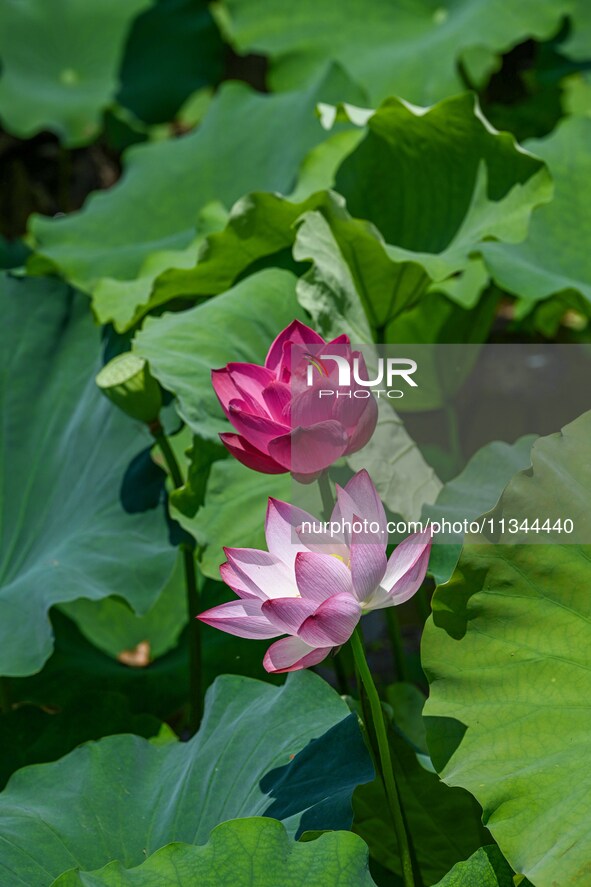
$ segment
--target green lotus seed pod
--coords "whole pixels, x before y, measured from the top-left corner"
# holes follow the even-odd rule
[[[104,366],[96,377],[96,384],[107,397],[131,418],[147,423],[157,420],[162,404],[162,400],[160,386],[150,373],[148,365],[145,360],[130,352],[126,352],[115,357]]]

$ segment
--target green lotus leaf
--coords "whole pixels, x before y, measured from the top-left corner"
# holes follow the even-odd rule
[[[119,102],[148,124],[163,123],[172,119],[186,99],[196,91],[219,81],[223,68],[223,45],[205,0],[158,0],[134,20],[128,39],[120,71],[121,86],[117,97]]]
[[[485,119],[473,95],[463,94],[443,101],[428,109],[416,108],[398,99],[387,99],[368,120],[367,136],[342,163],[335,177],[335,189],[346,198],[348,211],[355,217],[369,220],[376,226],[388,245],[388,253],[395,262],[420,262],[432,280],[441,281],[466,268],[473,253],[481,252],[486,241],[521,242],[526,236],[533,207],[551,200],[552,188],[548,173],[542,161],[516,144],[512,135],[495,131]]]
[[[177,397],[179,414],[194,432],[206,438],[216,439],[219,431],[230,430],[211,384],[211,371],[231,361],[242,361],[262,364],[273,340],[294,318],[303,316],[295,298],[296,279],[290,272],[269,268],[247,278],[225,293],[194,308],[180,313],[167,313],[158,318],[148,318],[133,342],[133,351],[148,361],[151,371],[164,387]]]
[[[251,266],[263,259],[273,256],[292,246],[296,234],[295,223],[303,213],[329,202],[331,198],[326,192],[315,193],[300,201],[294,201],[278,194],[261,192],[246,195],[236,202],[232,208],[225,227],[207,236],[192,266],[185,268],[173,267],[159,275],[157,282],[157,298],[164,302],[173,298],[220,293],[231,287],[235,280]],[[151,304],[156,301],[153,294]]]
[[[103,277],[97,281],[92,294],[93,307],[98,320],[103,323],[112,322],[117,331],[124,332],[139,323],[144,315],[168,300],[168,293],[161,281],[166,278],[169,269],[193,268],[201,248],[209,235],[222,229],[226,223],[228,215],[224,207],[215,201],[208,204],[199,212],[192,238],[186,247],[179,249],[158,249],[150,254],[144,259],[135,279],[131,280]],[[189,296],[197,295],[196,291]]]
[[[173,570],[175,554],[169,543],[161,509],[135,514],[125,513],[119,498],[120,485],[130,460],[150,441],[147,432],[108,403],[93,382],[100,365],[100,334],[89,315],[86,298],[54,279],[18,279],[5,276],[0,279],[4,345],[1,350],[3,403],[10,420],[4,433],[0,614],[0,675],[25,675],[37,671],[51,654],[52,634],[48,614],[51,606],[80,598],[99,600],[118,595],[141,615],[153,606]]]
[[[178,646],[149,664],[138,667],[127,665],[96,647],[81,632],[77,625],[60,608],[51,614],[55,638],[53,654],[38,673],[22,678],[4,678],[4,684],[13,706],[34,705],[50,711],[72,711],[82,698],[91,700],[108,691],[128,698],[132,713],[152,714],[161,721],[174,715],[186,704],[188,697],[188,653],[186,638],[182,637]],[[206,649],[204,669],[208,683],[220,672],[220,657],[216,655],[217,672],[207,660],[208,656]],[[86,631],[87,622],[83,617],[80,623]],[[203,601],[205,607],[209,599],[204,593]],[[92,638],[101,634],[99,626]]]
[[[524,543],[529,541],[527,531],[513,532],[509,522],[528,520],[531,524],[538,517],[542,525],[547,518],[551,526],[538,538],[547,542],[585,542],[591,538],[591,521],[589,513],[587,493],[591,488],[591,465],[588,459],[587,445],[591,431],[591,412],[587,412],[555,434],[539,438],[533,445],[531,451],[531,469],[525,470],[516,475],[506,489],[504,494],[490,515],[496,519],[496,531],[490,535],[498,542],[515,542]],[[557,523],[566,519],[572,520],[572,531],[563,532],[563,526]]]
[[[92,195],[81,211],[57,220],[34,216],[30,226],[38,254],[32,267],[51,267],[84,290],[96,295],[95,311],[102,322],[114,319],[122,330],[134,322],[136,309],[150,300],[152,260],[160,272],[163,259],[149,259],[155,254],[171,251],[179,253],[180,267],[185,267],[186,253],[196,242],[204,227],[199,214],[207,204],[218,201],[228,208],[243,194],[257,189],[287,193],[293,188],[300,164],[308,152],[327,137],[314,112],[318,100],[337,100],[360,92],[338,70],[331,69],[304,89],[279,95],[263,95],[238,82],[223,84],[198,129],[179,139],[132,147],[126,154],[125,171],[120,181],[109,191]],[[228,137],[228,120],[232,121],[232,138]],[[136,279],[140,273],[146,279],[138,286]],[[172,256],[169,267],[176,267]]]
[[[208,691],[203,726],[191,741],[154,744],[136,736],[114,736],[81,747],[55,763],[38,765],[17,771],[0,797],[0,826],[3,847],[0,859],[0,877],[3,887],[48,887],[56,877],[71,869],[94,870],[116,860],[127,869],[138,865],[169,843],[203,844],[216,824],[238,817],[267,815],[282,820],[290,836],[306,829],[348,828],[351,821],[351,795],[356,785],[373,777],[373,769],[354,715],[350,715],[345,702],[321,679],[310,672],[296,672],[281,688],[247,678],[223,676]]]
[[[150,0],[100,0],[89,9],[87,0],[55,0],[50,4],[40,0],[28,0],[24,3],[10,1],[0,6],[0,118],[8,131],[22,138],[29,138],[43,130],[55,132],[64,144],[73,148],[93,141],[100,129],[102,113],[113,100],[118,87],[118,71],[127,35],[135,16],[149,7]]]
[[[265,519],[269,496],[290,502],[293,492],[293,484],[288,474],[266,475],[253,471],[229,456],[226,449],[220,444],[194,435],[191,449],[187,451],[184,443],[191,439],[187,428],[170,439],[187,481],[182,487],[169,493],[170,514],[196,541],[199,548],[199,565],[202,572],[210,578],[219,580],[219,566],[225,560],[224,547],[243,547],[266,548],[265,531]],[[243,659],[256,648],[256,655],[261,659],[260,645],[250,640],[245,644],[243,640],[227,636],[204,625],[201,629],[217,648],[231,647],[237,658]],[[321,503],[315,484],[306,490],[313,493],[312,502],[307,505],[313,512],[321,513]],[[222,586],[224,599],[235,599],[235,594]],[[212,597],[211,606],[223,602],[218,588],[216,597]],[[208,583],[204,586],[208,589],[217,583]],[[96,630],[90,635],[96,643]],[[159,610],[163,594],[155,607]],[[87,623],[82,628],[87,634]]]
[[[344,329],[354,342],[365,343],[373,341],[374,333],[381,342],[386,325],[417,301],[427,288],[430,281],[422,265],[411,260],[396,263],[389,257],[386,246],[380,234],[371,223],[352,218],[340,203],[334,200],[325,207],[325,212],[307,212],[301,219],[294,248],[294,257],[300,261],[312,262],[312,268],[304,274],[298,285],[298,299],[315,319],[320,328],[329,336],[328,330]]]
[[[169,439],[175,453],[184,478],[184,483],[181,487],[171,490],[169,494],[169,502],[176,511],[187,517],[192,518],[203,505],[205,501],[207,484],[213,464],[228,457],[228,452],[219,441],[208,440],[196,435],[191,435],[186,425],[180,433]]]
[[[479,849],[466,861],[457,863],[454,867],[435,887],[485,887],[515,887],[512,870],[495,845],[489,845]],[[527,887],[523,880],[520,887]]]
[[[438,588],[433,599],[433,616],[425,629],[421,657],[432,688],[425,712],[432,761],[446,783],[467,788],[483,806],[484,821],[514,869],[525,874],[537,887],[583,884],[588,877],[591,848],[586,823],[590,813],[589,780],[582,764],[588,744],[588,699],[591,688],[587,652],[590,641],[591,608],[587,591],[591,578],[591,548],[587,545],[563,544],[508,544],[511,536],[507,533],[502,544],[466,544],[452,580]],[[591,416],[589,412],[557,434],[538,439],[531,452],[532,468],[515,476],[506,489],[494,513],[508,517],[516,513],[543,520],[547,507],[564,518],[582,519],[581,532],[588,528],[588,504],[591,487],[588,456]]]
[[[88,640],[100,650],[115,658],[124,653],[131,657],[141,644],[148,662],[152,662],[162,656],[175,647],[187,620],[187,609],[182,560],[179,555],[170,577],[153,606],[142,615],[138,615],[119,597],[110,597],[97,601],[87,600],[82,598],[60,605],[60,610],[76,622],[77,626]]]
[[[442,485],[434,470],[425,460],[419,448],[409,435],[402,420],[386,401],[380,399],[377,426],[371,439],[361,451],[348,457],[348,463],[355,472],[364,468],[368,471],[384,503],[393,514],[399,514],[407,520],[418,520],[425,503],[432,504],[437,499]]]
[[[591,79],[588,71],[583,71],[565,78],[562,82],[562,105],[566,115],[583,116],[587,116],[591,115]]]
[[[299,843],[291,841],[282,824],[272,819],[254,817],[222,823],[214,829],[207,844],[198,847],[185,844],[171,844],[151,856],[146,862],[134,869],[126,870],[118,863],[112,863],[96,873],[68,872],[54,882],[53,887],[191,887],[198,884],[202,887],[274,887],[278,884],[288,887],[306,883],[338,887],[376,887],[368,869],[367,847],[357,836],[346,832],[335,832],[322,835],[314,841]]]
[[[30,704],[22,704],[3,714],[0,720],[0,742],[4,751],[0,760],[0,788],[4,788],[9,776],[17,770],[27,765],[52,761],[61,757],[83,742],[118,733],[134,733],[147,738],[157,735],[162,725],[158,719],[148,714],[138,714],[131,711],[128,700],[122,694],[108,691],[94,694],[83,694],[75,698],[62,710],[49,712]]]
[[[335,187],[342,196],[324,191],[296,201],[269,194],[249,194],[233,207],[226,228],[210,235],[201,246],[195,267],[163,272],[158,279],[156,301],[221,291],[263,257],[268,262],[292,245],[296,261],[314,265],[299,287],[299,298],[324,330],[346,323],[356,341],[367,341],[369,326],[383,342],[387,325],[418,303],[430,286],[439,292],[449,290],[450,297],[466,307],[474,307],[488,280],[488,271],[476,256],[490,240],[513,243],[525,238],[532,209],[551,198],[552,187],[543,162],[517,146],[512,136],[492,131],[472,96],[465,94],[442,102],[428,110],[415,108],[397,99],[389,99],[374,113],[347,106],[333,107],[330,118],[368,127],[363,137],[339,156],[334,171],[322,184]],[[353,299],[344,289],[355,291]]]
[[[205,547],[200,563],[202,571],[211,578],[219,579],[219,567],[225,560],[224,547],[243,547],[266,548],[265,535],[265,518],[269,496],[284,501],[291,501],[292,481],[288,474],[264,475],[251,470],[231,458],[217,463],[212,468],[207,489],[205,504],[192,519],[173,510],[173,514],[182,526],[195,537],[199,545]],[[318,514],[322,510],[318,501]],[[238,513],[241,519],[236,519]]]
[[[520,438],[512,445],[498,440],[487,444],[475,453],[462,471],[444,486],[434,504],[426,506],[423,510],[423,519],[457,521],[472,520],[494,506],[515,473],[528,467],[531,461],[530,452],[535,439],[535,435],[527,435]],[[429,565],[430,572],[439,584],[450,579],[461,551],[461,544],[441,544],[433,547]]]
[[[565,118],[551,135],[544,139],[529,142],[528,147],[547,162],[555,184],[555,195],[552,202],[535,210],[531,220],[528,237],[524,242],[516,245],[493,243],[484,245],[483,251],[486,262],[496,281],[505,289],[523,300],[522,314],[537,302],[556,294],[577,295],[583,299],[584,310],[588,311],[591,300],[591,263],[587,246],[591,233],[591,214],[589,196],[591,165],[588,146],[591,135],[591,119],[584,117]]]
[[[443,281],[432,284],[428,291],[421,296],[420,301],[389,323],[386,329],[387,343],[412,344],[437,344],[465,342],[469,344],[486,342],[500,299],[500,291],[493,292],[489,284],[490,280],[488,272],[481,258],[471,259],[463,271]]]
[[[570,58],[577,61],[588,61],[591,57],[590,40],[591,42],[591,13],[588,4],[583,0],[572,0],[570,13],[571,23],[571,27],[569,35],[566,41],[560,47],[561,51]]]
[[[184,605],[182,616],[186,618],[186,603],[183,589],[183,598],[177,602],[171,614],[161,614],[162,627],[141,633],[141,641],[148,639],[154,660],[146,664],[145,651],[134,646],[126,647],[125,663],[115,658],[114,651],[123,652],[118,640],[127,638],[132,643],[139,633],[122,620],[122,627],[109,630],[105,622],[100,621],[104,614],[101,605],[94,625],[90,613],[74,610],[73,614],[79,625],[66,616],[62,608],[51,615],[55,637],[55,650],[41,672],[25,678],[4,678],[3,685],[12,703],[19,707],[33,705],[51,711],[74,712],[81,699],[93,700],[107,691],[127,696],[133,714],[150,714],[161,720],[177,718],[187,702],[189,693],[188,679],[189,653],[186,632],[182,632],[177,646],[158,657],[158,644],[162,643],[171,621]],[[267,675],[261,661],[270,642],[237,638],[207,626],[202,627],[203,661],[203,682],[206,687],[221,674],[243,675],[278,684],[283,678]],[[219,581],[208,579],[200,584],[200,603],[204,610],[234,598],[235,594]],[[110,613],[115,619],[120,617],[119,611],[111,609]],[[79,626],[92,639],[92,643],[82,634]],[[95,642],[106,649],[106,653],[96,646]]]
[[[349,0],[345,16],[339,0],[327,0],[321,4],[304,0],[294,7],[285,0],[223,0],[215,8],[218,19],[226,35],[241,54],[254,52],[271,56],[271,84],[276,89],[292,88],[311,76],[330,59],[337,61],[366,89],[373,104],[394,93],[418,104],[428,104],[459,91],[463,84],[458,66],[462,65],[475,85],[483,85],[490,73],[498,67],[498,54],[529,38],[547,39],[559,30],[562,17],[571,12],[571,0],[524,0],[517,7],[509,0],[464,0],[448,4],[419,0],[374,0],[370,6],[362,0]]]

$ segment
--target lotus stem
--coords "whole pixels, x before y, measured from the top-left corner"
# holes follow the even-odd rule
[[[181,543],[180,548],[183,561],[187,611],[189,622],[188,626],[189,644],[189,707],[188,730],[191,737],[196,733],[200,725],[203,713],[201,624],[197,618],[200,609],[194,547],[187,543]],[[151,424],[150,429],[160,449],[174,486],[177,489],[183,485],[183,478],[172,447],[159,421]]]
[[[201,609],[198,591],[194,548],[184,542],[180,547],[183,558],[185,581],[187,608],[189,620],[189,676],[190,700],[188,730],[191,736],[195,734],[199,728],[203,714],[202,659],[201,624],[197,618]]]
[[[363,643],[359,632],[356,628],[350,640],[357,670],[366,693],[369,703],[377,747],[376,756],[384,785],[387,801],[393,820],[401,862],[404,887],[416,887],[410,843],[394,773],[387,733],[387,728],[381,703],[365,654]],[[369,737],[372,731],[367,730]]]
[[[330,520],[335,501],[333,492],[331,486],[328,470],[324,470],[317,480],[322,502],[323,514],[325,522]]]

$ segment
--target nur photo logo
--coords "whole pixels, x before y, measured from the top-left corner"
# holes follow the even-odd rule
[[[400,388],[394,388],[394,384],[401,380],[411,388],[419,387],[413,377],[417,370],[417,362],[409,358],[381,357],[377,358],[375,379],[364,378],[367,368],[362,356],[355,356],[351,359],[339,354],[323,354],[321,358],[307,353],[306,357],[308,361],[306,380],[308,387],[318,386],[318,374],[326,378],[327,382],[335,383],[333,387],[318,388],[318,395],[320,399],[328,397],[345,397],[362,399],[371,397],[373,393],[377,398],[384,396],[393,399],[404,398],[405,391]],[[328,369],[325,361],[332,361],[334,366]],[[337,374],[336,384],[334,378],[335,366]],[[386,387],[377,387],[385,383]]]

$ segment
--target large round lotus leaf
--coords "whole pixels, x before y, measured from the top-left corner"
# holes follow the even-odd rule
[[[149,0],[101,0],[91,3],[87,0],[25,0],[21,2],[6,0],[0,7],[0,118],[8,131],[22,138],[28,138],[43,130],[52,130],[68,146],[77,146],[90,142],[99,132],[102,112],[113,100],[118,87],[117,75],[127,33],[136,15],[149,7]]]
[[[189,247],[198,240],[204,226],[211,231],[211,220],[199,218],[204,206],[216,201],[228,208],[247,191],[262,190],[288,193],[293,187],[300,164],[309,151],[328,137],[314,112],[318,101],[358,100],[359,90],[339,71],[331,70],[303,89],[278,95],[259,94],[243,83],[227,82],[221,87],[198,129],[180,138],[135,146],[126,153],[124,174],[111,189],[91,195],[81,212],[55,219],[35,216],[30,224],[43,269],[49,264],[78,286],[95,294],[95,309],[102,323],[113,319],[121,330],[133,324],[136,308],[149,301],[154,274],[174,265],[178,258],[184,268],[196,261]]]
[[[100,365],[100,332],[89,315],[87,299],[54,279],[14,279],[4,275],[0,280],[0,301],[3,319],[0,354],[0,390],[5,418],[1,469],[2,501],[0,576],[0,675],[27,675],[39,670],[52,651],[52,636],[48,613],[52,606],[79,598],[100,600],[117,594],[141,614],[152,607],[173,570],[176,552],[169,546],[162,509],[132,515],[125,512],[119,498],[120,485],[129,462],[150,440],[142,425],[125,417],[101,395],[93,380]]]
[[[234,206],[225,229],[208,235],[195,267],[160,269],[152,299],[157,302],[185,295],[208,294],[226,289],[249,265],[294,243],[294,259],[313,265],[299,282],[299,298],[324,333],[331,326],[336,334],[347,330],[355,341],[366,342],[372,326],[378,341],[386,341],[384,326],[395,335],[403,313],[421,300],[432,280],[442,281],[453,299],[474,307],[488,279],[488,272],[476,255],[491,241],[518,243],[526,237],[532,209],[553,196],[549,174],[540,159],[523,150],[508,133],[496,133],[484,118],[473,94],[463,93],[425,110],[391,96],[375,112],[346,105],[323,106],[322,119],[326,124],[343,123],[357,127],[331,136],[359,136],[334,158],[329,172],[314,187],[335,187],[338,192],[318,191],[307,199],[304,191],[295,203],[272,194],[248,194]]]
[[[506,533],[503,544],[467,544],[452,579],[435,592],[432,618],[426,626],[422,649],[423,664],[432,688],[426,708],[429,747],[435,766],[448,784],[466,787],[482,804],[484,821],[514,869],[525,874],[538,887],[578,887],[590,879],[591,840],[587,823],[591,814],[591,775],[586,763],[591,751],[589,728],[591,713],[591,671],[588,660],[591,643],[591,546],[570,544],[507,544],[510,536]],[[588,529],[588,504],[591,491],[589,460],[591,413],[587,413],[558,434],[537,440],[532,449],[532,468],[517,475],[509,484],[493,514],[507,520],[515,513],[531,521],[544,516],[581,519],[581,529]]]
[[[510,445],[502,441],[494,441],[484,446],[474,454],[461,472],[444,486],[435,503],[424,507],[422,516],[424,520],[439,521],[472,520],[496,504],[505,486],[517,471],[527,468],[530,462],[530,450],[535,439],[535,435],[525,435]],[[445,582],[451,577],[461,551],[461,542],[445,544],[436,544],[432,549],[428,569],[438,584]]]
[[[591,302],[591,261],[588,245],[591,235],[591,157],[588,148],[591,138],[591,119],[584,117],[572,117],[564,120],[549,137],[527,143],[528,147],[547,162],[555,184],[555,197],[550,203],[535,210],[531,220],[528,238],[518,245],[491,243],[483,245],[483,252],[488,266],[499,285],[528,302],[535,302],[555,294],[580,294],[587,302]]]
[[[304,884],[340,887],[376,887],[368,869],[367,848],[361,839],[349,832],[334,832],[322,835],[314,841],[298,843],[290,839],[281,823],[271,819],[253,818],[225,822],[214,829],[206,846],[171,844],[159,851],[135,869],[125,871],[117,861],[94,873],[68,872],[56,881],[52,887],[196,887],[278,887],[299,887]]]
[[[490,240],[515,243],[526,238],[532,208],[551,199],[552,189],[548,173],[542,160],[517,145],[511,134],[496,132],[484,117],[474,95],[466,93],[442,101],[428,109],[414,107],[396,98],[388,98],[367,121],[367,136],[342,163],[336,175],[334,188],[346,198],[348,211],[356,218],[368,219],[375,224],[389,246],[387,252],[394,260],[420,262],[433,280],[441,280],[466,267],[470,256],[482,250],[483,243]]]
[[[204,718],[200,731],[188,743],[170,742],[157,746],[137,736],[115,736],[84,745],[57,762],[29,767],[15,773],[0,798],[0,883],[6,887],[48,887],[57,876],[73,868],[95,870],[116,859],[126,868],[140,865],[151,854],[173,841],[201,845],[218,823],[238,817],[266,815],[283,821],[291,837],[305,830],[347,829],[352,821],[351,798],[355,785],[373,779],[373,769],[355,717],[344,702],[323,680],[310,672],[296,672],[280,687],[238,676],[220,677],[208,691]]]
[[[456,864],[453,868],[435,887],[515,887],[512,870],[495,845],[488,845],[479,849],[467,860]],[[522,880],[521,887],[529,887]]]
[[[337,60],[368,92],[373,104],[393,93],[418,104],[426,104],[459,91],[465,84],[460,77],[459,62],[463,62],[471,78],[479,84],[497,65],[496,55],[531,37],[548,38],[559,29],[562,18],[571,10],[572,0],[522,0],[517,4],[509,0],[454,0],[446,3],[427,0],[348,0],[345,7],[339,0],[302,0],[295,6],[286,0],[224,0],[218,15],[225,31],[240,53],[257,52],[271,56],[271,79],[275,88],[289,88],[299,84],[331,59]]]

